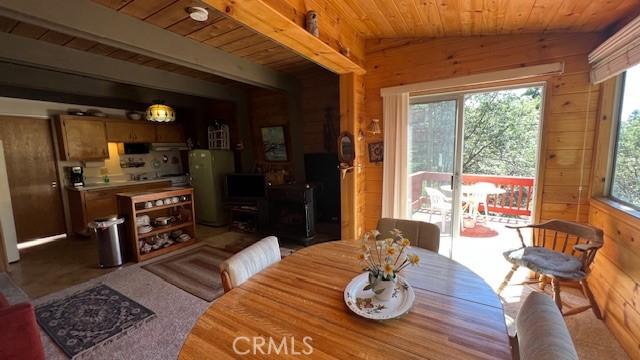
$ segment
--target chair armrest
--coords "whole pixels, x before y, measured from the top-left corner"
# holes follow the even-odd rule
[[[0,358],[5,359],[19,358],[37,360],[44,359],[44,353],[39,330],[35,317],[33,306],[28,303],[23,303],[3,308],[0,312],[0,345]]]
[[[521,244],[523,248],[527,246],[525,243],[523,236],[521,232],[521,229],[528,228],[532,227],[530,225],[514,226],[506,225],[508,226],[504,226],[509,229],[513,229],[517,230],[518,236]]]
[[[512,229],[520,229],[529,228],[532,226],[530,225],[523,225],[517,226],[509,225],[505,225],[505,228]]]
[[[577,251],[586,252],[592,249],[598,249],[602,247],[602,244],[596,244],[593,243],[589,244],[577,244],[572,247]]]

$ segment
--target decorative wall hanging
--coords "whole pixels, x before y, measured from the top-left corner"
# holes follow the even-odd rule
[[[369,162],[374,163],[376,163],[383,162],[384,148],[384,143],[382,142],[377,142],[368,144]]]
[[[273,126],[271,127],[265,127],[261,128],[261,133],[264,152],[265,160],[278,162],[279,161],[288,161],[286,139],[284,126]]]

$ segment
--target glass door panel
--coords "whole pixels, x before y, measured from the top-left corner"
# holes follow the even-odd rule
[[[451,248],[451,238],[455,236],[454,217],[454,175],[456,166],[456,146],[458,99],[452,98],[436,101],[426,100],[422,101],[418,98],[411,100],[408,123],[408,198],[406,215],[411,219],[424,221],[436,224],[440,227],[441,234],[440,253],[449,255]]]

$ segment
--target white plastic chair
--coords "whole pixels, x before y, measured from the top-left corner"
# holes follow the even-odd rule
[[[429,187],[425,187],[425,190],[429,199],[429,209],[432,210],[439,211],[441,215],[442,230],[446,229],[445,228],[446,220],[447,215],[450,215],[452,211],[452,205],[451,198],[446,197],[440,190],[433,188]],[[434,213],[430,213],[430,223],[431,221],[431,217]]]

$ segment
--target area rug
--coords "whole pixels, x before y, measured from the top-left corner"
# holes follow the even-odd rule
[[[464,228],[461,232],[461,236],[470,237],[482,238],[487,237],[493,237],[498,235],[498,232],[491,228],[477,223],[474,227],[470,228]]]
[[[189,293],[209,302],[217,298],[223,294],[223,289],[218,268],[219,264],[226,259],[233,255],[232,253],[215,248],[209,245],[203,245],[189,251],[165,258],[159,261],[149,264],[143,266],[143,268],[153,273],[173,285]]]
[[[95,347],[106,343],[120,335],[126,334],[129,330],[137,327],[155,316],[154,312],[106,285],[99,285],[92,288],[58,300],[45,304],[36,307],[36,318],[42,328],[64,352],[69,358],[74,358],[87,352]]]

